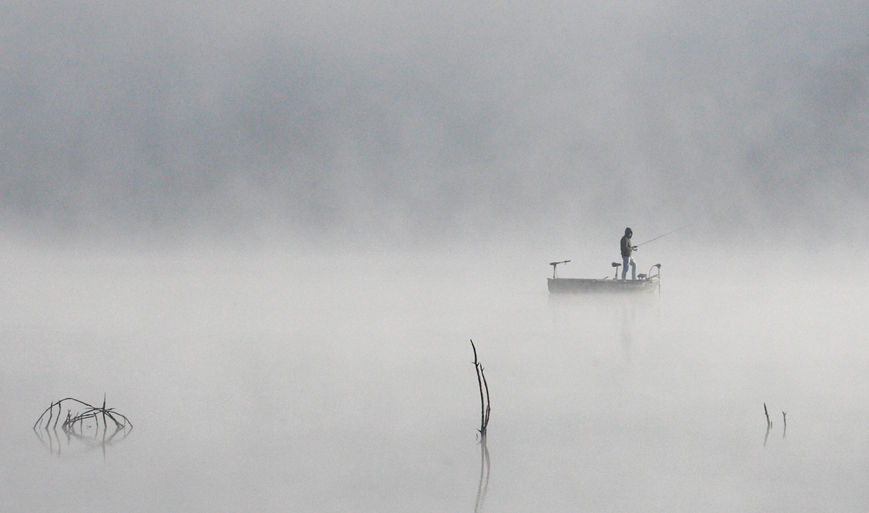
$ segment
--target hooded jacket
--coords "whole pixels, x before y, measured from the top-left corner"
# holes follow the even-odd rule
[[[632,247],[631,240],[632,232],[626,232],[624,236],[621,239],[620,243],[621,253],[622,257],[632,257]]]

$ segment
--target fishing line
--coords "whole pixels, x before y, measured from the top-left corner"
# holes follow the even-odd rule
[[[645,242],[635,246],[635,247],[639,248],[641,246],[651,242],[659,239],[676,232],[690,226],[690,223],[689,225],[685,225],[681,227],[649,240]]]

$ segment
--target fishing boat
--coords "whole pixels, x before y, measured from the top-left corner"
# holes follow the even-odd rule
[[[635,280],[618,280],[618,273],[621,263],[613,262],[612,265],[615,269],[615,275],[611,278],[607,277],[598,279],[558,278],[557,273],[557,266],[571,261],[550,262],[553,267],[553,277],[548,279],[548,289],[550,293],[555,294],[619,293],[640,293],[653,291],[660,285],[660,272],[661,264],[654,264],[648,274],[639,274]]]

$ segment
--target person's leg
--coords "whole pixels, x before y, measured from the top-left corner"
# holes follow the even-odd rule
[[[636,265],[633,259],[631,257],[630,259],[630,263],[632,275],[632,280],[636,280]]]
[[[624,280],[626,279],[626,276],[628,269],[629,262],[632,258],[623,256],[622,277],[621,279]]]

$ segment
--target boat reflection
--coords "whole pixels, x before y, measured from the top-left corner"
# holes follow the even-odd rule
[[[625,361],[630,364],[631,360],[631,352],[633,337],[633,330],[636,320],[636,306],[634,303],[628,304],[623,302],[622,307],[621,343],[624,354]]]
[[[548,300],[553,316],[553,327],[557,335],[564,334],[573,338],[579,333],[584,341],[597,339],[611,341],[621,347],[623,362],[631,364],[635,345],[649,339],[656,331],[657,323],[660,317],[660,301],[657,295],[557,295],[551,294]]]

